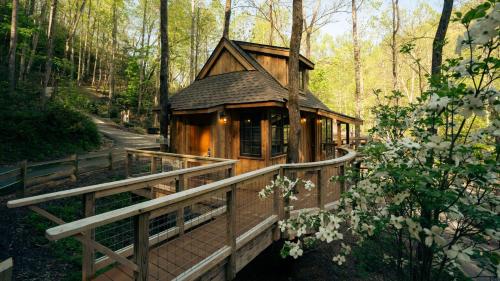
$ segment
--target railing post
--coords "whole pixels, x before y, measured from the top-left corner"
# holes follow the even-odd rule
[[[227,245],[231,247],[231,255],[229,256],[226,271],[226,280],[233,280],[236,275],[236,185],[231,185],[231,190],[226,193],[226,205],[227,227]]]
[[[109,163],[108,168],[111,172],[113,169],[113,153],[111,150],[108,155],[108,159]]]
[[[155,174],[157,172],[157,168],[156,157],[152,156],[151,157],[151,167],[150,165],[151,169],[150,167],[151,171],[151,174]]]
[[[22,160],[24,161],[20,162],[20,174],[22,186],[21,195],[23,198],[26,194],[27,180],[27,166],[28,168],[27,160]]]
[[[177,210],[176,225],[179,229],[179,235],[185,234],[184,233],[184,207],[182,206]],[[184,175],[180,174],[178,178],[175,182],[176,186],[176,192],[179,192],[184,190],[185,186],[185,182]]]
[[[82,243],[82,280],[90,280],[94,277],[96,273],[94,263],[95,256],[95,252],[94,248],[90,246],[90,242],[95,239],[95,230],[93,229],[88,231],[83,234],[84,243]],[[88,193],[83,195],[84,217],[92,217],[95,213],[95,193]]]
[[[324,210],[325,204],[325,200],[326,184],[323,183],[325,177],[324,172],[322,168],[320,168],[317,172],[317,203],[318,207],[320,210]]]
[[[131,161],[129,152],[126,149],[125,154],[125,172],[126,178],[129,178],[130,176],[130,165],[131,165],[130,161]]]
[[[78,163],[78,156],[77,154],[73,154],[72,159],[73,157],[74,165],[74,173],[75,181],[78,177],[79,170]]]
[[[134,262],[138,267],[138,271],[134,272],[134,279],[137,281],[144,281],[148,280],[149,256],[149,221],[150,213],[144,213],[134,217]]]
[[[339,167],[339,176],[343,176],[342,177],[345,175],[345,164],[341,164]],[[345,192],[345,181],[343,178],[341,179],[340,180],[340,190],[341,194]]]

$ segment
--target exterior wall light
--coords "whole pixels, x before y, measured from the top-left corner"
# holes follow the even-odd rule
[[[227,122],[227,116],[225,112],[224,111],[220,111],[222,112],[219,112],[219,118],[222,123],[226,124]]]
[[[306,123],[306,120],[308,119],[304,118],[301,118],[301,123]]]

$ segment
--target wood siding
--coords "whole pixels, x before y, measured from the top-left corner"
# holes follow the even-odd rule
[[[208,72],[208,76],[218,75],[220,74],[234,72],[241,71],[245,70],[244,66],[230,53],[226,50],[223,50],[220,55],[216,62],[213,65]]]

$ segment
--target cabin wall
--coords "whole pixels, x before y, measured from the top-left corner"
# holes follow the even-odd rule
[[[210,69],[207,76],[212,76],[227,73],[241,71],[245,70],[244,66],[240,63],[238,61],[235,57],[226,50],[223,50],[217,60]]]

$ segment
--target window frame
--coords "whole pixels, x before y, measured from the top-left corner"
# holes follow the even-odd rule
[[[240,156],[247,157],[251,157],[258,158],[262,157],[262,133],[261,114],[256,114],[244,113],[240,115],[240,126],[239,130],[240,136],[239,135],[240,147]],[[248,125],[247,121],[251,121]],[[257,149],[258,146],[258,153],[256,153]]]
[[[289,122],[285,122],[288,120],[288,115],[286,111],[280,110],[271,110],[269,117],[270,139],[270,151],[271,157],[279,156],[287,153],[289,126],[290,128]],[[275,118],[279,121],[275,124],[273,124],[274,120],[274,116],[279,116],[279,118]],[[277,148],[277,150],[274,149]]]

